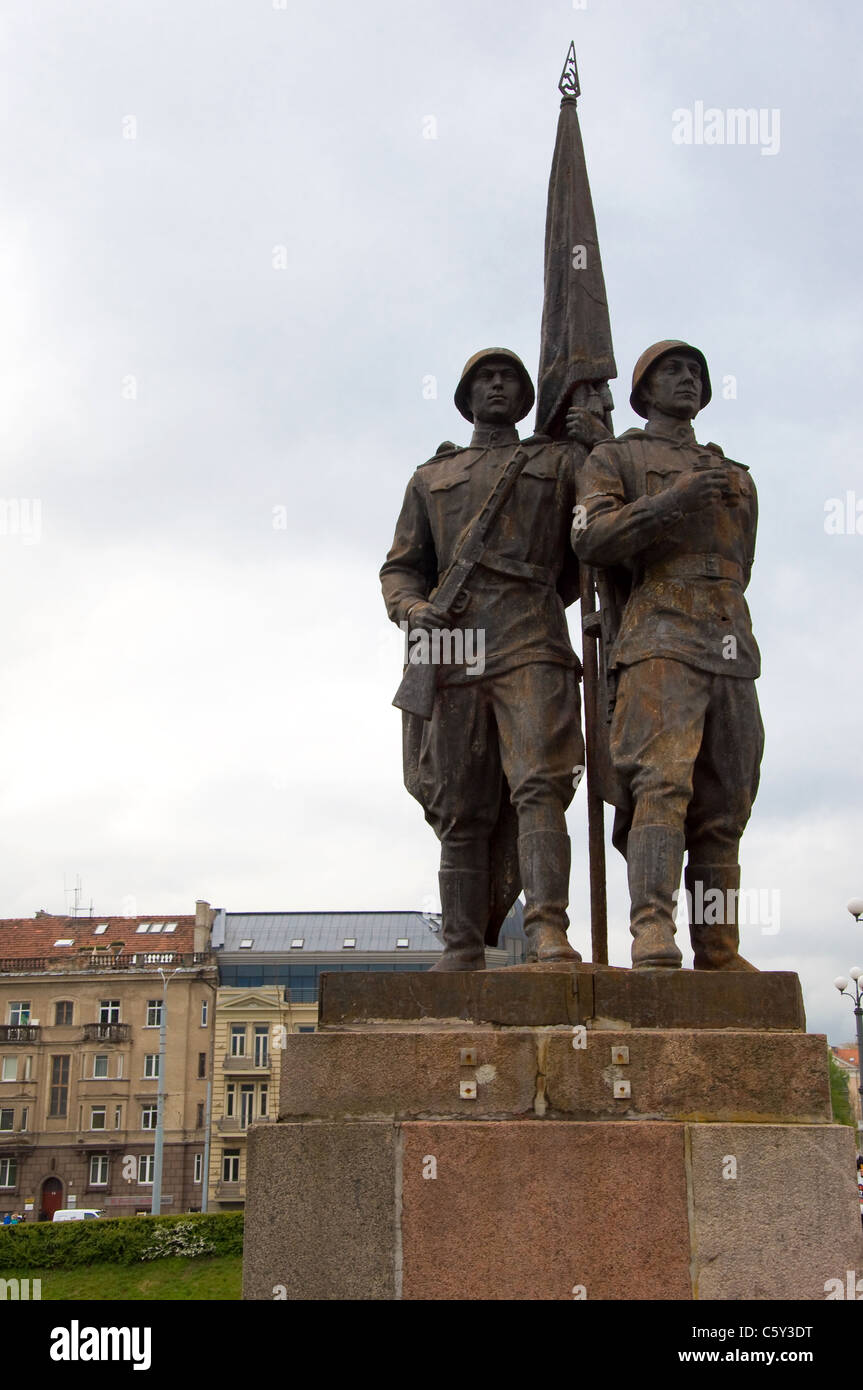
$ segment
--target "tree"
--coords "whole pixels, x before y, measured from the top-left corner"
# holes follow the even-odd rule
[[[828,1047],[831,1103],[834,1122],[848,1125],[856,1130],[856,1124],[849,1095],[848,1074],[839,1066],[832,1052]]]

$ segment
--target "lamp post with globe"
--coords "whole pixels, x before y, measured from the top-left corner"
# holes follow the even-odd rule
[[[834,981],[834,986],[839,992],[854,1000],[854,1011],[856,1024],[858,1065],[858,1093],[860,1097],[861,1115],[863,1115],[863,1089],[860,1063],[863,1056],[863,1008],[860,1003],[863,998],[863,988],[861,988],[861,979],[863,979],[863,969],[856,966],[849,971],[849,977],[839,976]],[[848,986],[853,982],[854,994],[849,993]],[[858,1122],[858,1131],[863,1127],[863,1123]]]
[[[853,999],[856,1028],[857,1042],[858,1092],[860,1099],[860,1112],[863,1117],[863,988],[860,983],[863,978],[863,969],[856,966],[849,971],[848,977],[841,976],[836,978],[834,985],[841,994]],[[854,898],[847,904],[848,910],[858,923],[863,919],[863,898]],[[849,992],[849,983],[853,983],[853,994]],[[858,1125],[858,1132],[863,1126],[863,1120]]]

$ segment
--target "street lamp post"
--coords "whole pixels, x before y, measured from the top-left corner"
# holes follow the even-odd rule
[[[157,1106],[157,1119],[154,1152],[153,1191],[151,1210],[152,1215],[161,1215],[164,1130],[164,1115],[166,1096],[166,1035],[167,1013],[167,985],[179,971],[175,969],[168,977],[161,968],[159,972],[163,983],[162,1006],[161,1005]]]
[[[861,1003],[863,992],[859,983],[863,973],[859,967],[854,967],[849,973],[850,980],[854,983],[854,996],[848,993],[849,980],[839,976],[834,983],[839,992],[855,1000],[855,1016],[857,1040],[858,1087],[860,1102],[861,1121],[858,1125],[858,1131],[863,1129],[863,1009]],[[848,902],[847,909],[858,924],[863,917],[863,898],[855,898]]]

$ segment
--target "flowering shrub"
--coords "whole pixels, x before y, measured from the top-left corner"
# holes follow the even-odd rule
[[[168,1257],[197,1257],[215,1253],[217,1247],[196,1230],[196,1222],[180,1221],[170,1226],[162,1226],[154,1229],[152,1242],[142,1254],[140,1260],[150,1260]]]

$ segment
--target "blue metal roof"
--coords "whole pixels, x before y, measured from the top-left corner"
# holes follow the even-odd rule
[[[249,953],[287,953],[300,959],[305,953],[344,952],[344,939],[355,938],[355,952],[394,952],[398,939],[407,939],[409,946],[398,949],[406,956],[412,951],[439,952],[442,948],[439,918],[414,911],[325,912],[225,913],[223,951]],[[291,948],[291,941],[303,938],[303,948]],[[240,942],[251,939],[252,947],[241,948]]]

